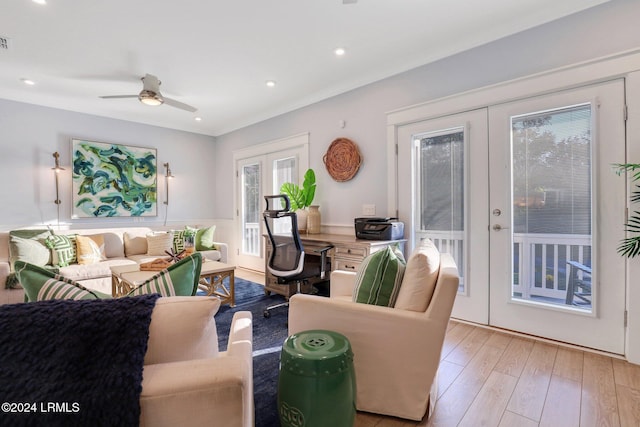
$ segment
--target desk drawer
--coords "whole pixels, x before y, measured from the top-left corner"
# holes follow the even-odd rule
[[[346,257],[364,259],[368,254],[368,249],[361,247],[350,247],[352,248],[337,246],[334,248],[336,257]]]
[[[335,270],[339,270],[356,272],[362,260],[356,260],[341,258],[337,258],[334,260],[335,264]]]

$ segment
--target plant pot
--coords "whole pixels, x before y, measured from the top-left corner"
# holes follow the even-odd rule
[[[305,209],[298,209],[296,211],[298,228],[299,232],[304,233],[308,232],[307,231],[307,225],[308,211]]]

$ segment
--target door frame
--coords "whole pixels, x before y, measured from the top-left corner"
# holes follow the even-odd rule
[[[619,77],[625,78],[627,90],[627,104],[628,118],[626,123],[627,141],[637,141],[640,137],[640,97],[630,97],[630,93],[637,93],[640,88],[640,49],[636,49],[528,76],[436,99],[420,104],[391,111],[387,115],[387,169],[388,173],[387,202],[389,212],[397,212],[398,204],[396,191],[397,185],[397,176],[396,151],[398,127],[410,123],[459,113],[524,98],[610,80]],[[629,277],[640,275],[640,263],[636,261],[626,261],[627,326],[625,347],[627,361],[640,364],[640,287],[631,287]],[[627,162],[640,162],[640,144],[631,144],[627,143]]]

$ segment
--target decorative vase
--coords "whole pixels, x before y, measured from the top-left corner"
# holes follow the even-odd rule
[[[321,231],[321,214],[319,211],[319,206],[314,205],[309,207],[307,222],[307,232],[310,234],[319,234]]]
[[[185,235],[184,238],[184,245],[185,255],[188,256],[194,253],[195,251],[195,235]]]
[[[307,221],[308,213],[306,209],[299,209],[297,210],[296,210],[298,229],[300,233],[306,233],[307,231]]]

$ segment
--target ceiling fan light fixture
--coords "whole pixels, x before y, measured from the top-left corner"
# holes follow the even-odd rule
[[[138,97],[141,102],[146,105],[153,106],[158,106],[163,104],[164,100],[161,95],[155,92],[147,90],[143,90]]]

